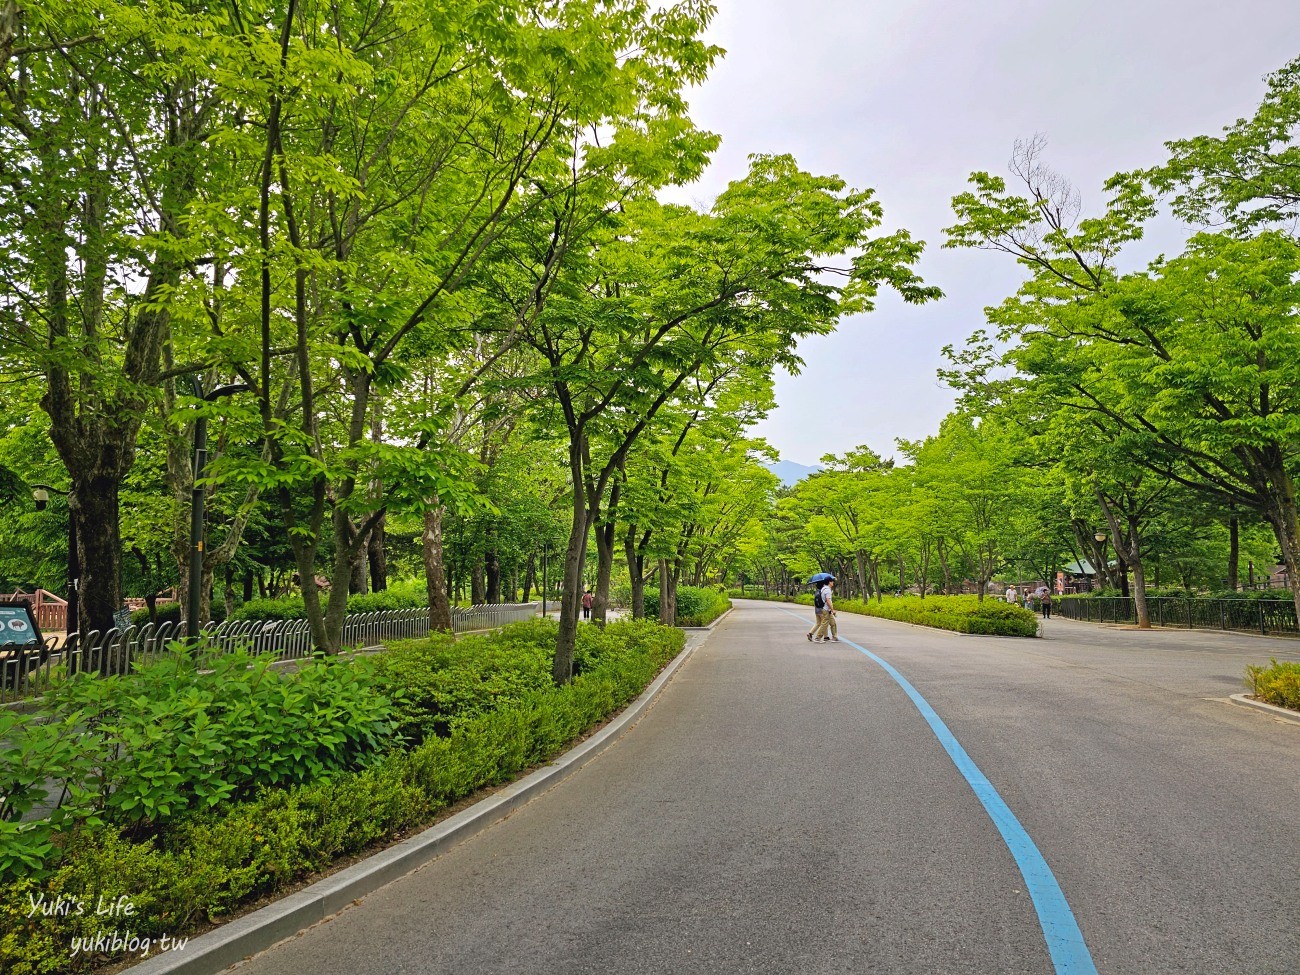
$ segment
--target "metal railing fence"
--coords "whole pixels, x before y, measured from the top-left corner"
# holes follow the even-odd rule
[[[0,654],[0,703],[43,693],[63,669],[125,673],[136,663],[164,654],[169,644],[186,637],[186,623],[163,622],[101,633],[73,634],[61,645],[52,637],[44,645],[6,646]],[[309,625],[305,619],[261,621],[241,620],[210,624],[203,629],[203,653],[224,654],[243,649],[256,654],[271,653],[281,660],[301,659],[312,655],[313,645]],[[342,647],[352,649],[378,645],[384,641],[427,637],[430,633],[428,609],[413,608],[347,615],[342,631]],[[539,615],[540,603],[490,604],[452,610],[452,631],[459,633],[495,628]]]
[[[1268,635],[1300,635],[1294,603],[1290,600],[1151,597],[1147,601],[1152,624],[1158,626],[1252,632]],[[1135,600],[1131,597],[1082,597],[1057,599],[1054,609],[1056,615],[1087,622],[1112,623],[1136,623]]]

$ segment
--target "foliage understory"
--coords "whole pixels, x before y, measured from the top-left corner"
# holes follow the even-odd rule
[[[1290,602],[1294,599],[1290,589],[1254,589],[1199,591],[1173,587],[1149,587],[1145,590],[1147,598],[1172,598],[1192,600],[1203,599],[1270,600]],[[1069,599],[1116,598],[1125,596],[1119,588],[1097,588],[1091,592],[1072,594],[1062,598]]]
[[[549,666],[557,624],[540,619],[457,640],[445,635],[397,644],[375,659],[319,662],[291,678],[245,658],[213,679],[177,662],[143,669],[128,696],[106,679],[75,681],[44,706],[50,724],[9,722],[0,737],[17,745],[0,760],[0,791],[30,811],[50,779],[69,792],[53,816],[33,823],[4,822],[0,903],[0,969],[12,975],[81,972],[120,958],[97,953],[71,955],[72,939],[126,926],[140,938],[174,937],[226,918],[244,902],[279,891],[343,858],[432,822],[449,804],[549,759],[635,697],[684,646],[683,633],[642,621],[579,628],[575,679],[560,688],[552,683]],[[130,918],[96,918],[92,905],[125,895],[136,910]],[[87,904],[86,913],[33,914],[33,897],[51,903],[62,897]],[[85,736],[66,733],[81,726],[93,729]]]
[[[1276,706],[1300,711],[1300,662],[1290,661],[1279,662],[1276,658],[1271,658],[1269,666],[1250,666],[1246,668],[1248,686],[1252,688],[1252,692],[1257,699]]]
[[[918,596],[885,597],[881,602],[835,599],[835,608],[839,611],[893,620],[964,633],[1024,637],[1037,637],[1037,619],[1031,611],[993,598],[981,601],[974,595],[934,595],[923,598]],[[812,594],[800,594],[795,601],[803,605],[813,605]]]
[[[725,594],[715,589],[689,586],[679,586],[676,591],[676,625],[688,627],[707,626],[731,608],[731,602]],[[645,593],[645,612],[647,618],[654,619],[658,617],[660,609],[659,589],[647,589]]]
[[[428,608],[427,588],[421,580],[396,582],[383,591],[349,595],[346,613],[353,614],[405,609]],[[229,616],[231,621],[268,621],[306,619],[306,611],[301,594],[272,598],[256,598],[239,604]],[[180,603],[167,603],[157,609],[156,616],[157,622],[179,623],[182,613]],[[151,621],[147,608],[133,612],[131,620],[133,625],[141,626]],[[214,616],[218,622],[226,618],[224,611],[214,604]]]

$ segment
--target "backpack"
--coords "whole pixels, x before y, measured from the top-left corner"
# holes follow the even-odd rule
[[[820,586],[815,592],[814,606],[817,611],[823,611],[825,607],[824,601],[821,592]]]

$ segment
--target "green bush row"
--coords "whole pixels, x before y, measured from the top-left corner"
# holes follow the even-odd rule
[[[1257,666],[1246,666],[1246,682],[1255,696],[1262,701],[1280,707],[1300,710],[1300,662],[1280,662],[1275,658],[1271,658],[1269,667]]]
[[[33,897],[111,900],[125,894],[136,908],[128,927],[142,938],[183,935],[207,921],[218,921],[248,899],[276,892],[337,860],[427,823],[450,804],[484,786],[498,783],[551,757],[635,697],[684,644],[683,633],[641,621],[581,628],[578,651],[582,672],[565,688],[531,681],[540,648],[554,644],[556,623],[536,621],[505,627],[501,633],[463,639],[464,654],[449,651],[444,637],[402,645],[390,665],[383,661],[375,670],[377,691],[394,690],[395,683],[419,676],[421,685],[399,707],[403,724],[444,734],[427,734],[415,748],[391,748],[366,766],[290,787],[263,787],[246,801],[194,808],[163,823],[151,836],[132,839],[114,824],[84,822],[58,838],[58,859],[42,877],[25,876],[8,883],[0,897],[0,971],[21,975],[85,971],[121,958],[94,954],[70,958],[70,940],[123,924],[86,914],[30,915]],[[429,728],[412,703],[416,698],[431,701],[445,720],[445,728]],[[480,654],[485,658],[483,690],[471,690],[470,661]],[[512,669],[500,657],[526,646],[528,661]]]
[[[424,608],[428,605],[426,585],[418,579],[395,583],[383,591],[348,596],[347,613],[361,613],[413,608]],[[273,621],[305,618],[306,614],[301,594],[276,598],[253,599],[236,606],[230,616],[230,620]],[[157,623],[178,623],[182,617],[182,607],[177,603],[169,603],[157,608]],[[134,611],[131,616],[132,625],[141,626],[151,621],[147,608]],[[224,608],[215,601],[212,607],[213,621],[221,622],[226,618]]]
[[[250,796],[262,787],[305,783],[372,762],[393,739],[397,711],[371,660],[324,659],[291,676],[272,667],[272,657],[233,653],[206,662],[202,670],[182,648],[138,666],[133,674],[106,677],[82,672],[58,682],[28,716],[0,710],[0,829],[0,880],[30,874],[40,877],[57,854],[57,837],[81,825],[110,825],[138,838],[183,813]],[[36,808],[49,810],[41,819],[30,816]]]
[[[396,583],[383,591],[348,596],[347,612],[351,614],[428,607],[427,587],[417,579]],[[304,618],[306,614],[301,595],[269,599],[255,599],[244,603],[231,614],[231,620],[273,621]]]
[[[1146,591],[1147,598],[1208,599],[1269,600],[1290,600],[1294,597],[1289,589],[1259,589],[1200,591],[1192,591],[1177,587],[1149,587]],[[1123,597],[1122,591],[1116,588],[1099,588],[1087,593],[1072,594],[1062,598],[1068,599],[1115,598]]]
[[[677,601],[676,624],[680,626],[706,626],[731,608],[731,603],[725,593],[716,589],[690,586],[678,586],[677,591]],[[659,618],[659,589],[646,589],[645,594],[645,610],[647,618]]]
[[[1038,621],[1033,612],[991,597],[981,600],[975,595],[935,595],[922,598],[918,596],[886,597],[881,601],[835,600],[836,610],[889,619],[959,632],[976,634],[1032,637],[1037,635]],[[813,605],[813,594],[801,594],[796,601],[805,605]]]

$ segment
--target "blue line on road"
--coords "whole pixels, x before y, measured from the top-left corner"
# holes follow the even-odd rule
[[[992,784],[988,780],[925,698],[887,661],[853,641],[841,638],[841,642],[853,647],[882,667],[907,694],[975,793],[1001,835],[1021,872],[1036,910],[1057,975],[1097,975],[1096,968],[1071,909],[1053,873],[1033,841]],[[783,608],[785,613],[806,622],[806,618]]]

